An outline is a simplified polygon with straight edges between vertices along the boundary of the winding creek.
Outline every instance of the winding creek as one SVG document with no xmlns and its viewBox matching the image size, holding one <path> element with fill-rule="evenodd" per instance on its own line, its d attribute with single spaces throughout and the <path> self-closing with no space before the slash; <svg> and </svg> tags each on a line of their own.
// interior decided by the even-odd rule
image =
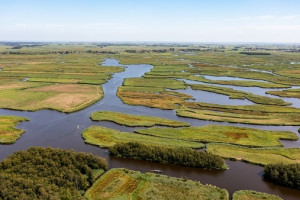
<svg viewBox="0 0 300 200">
<path fill-rule="evenodd" d="M 242 162 L 226 161 L 230 169 L 223 171 L 213 171 L 154 163 L 150 162 L 127 159 L 113 158 L 109 157 L 107 150 L 91 145 L 85 144 L 81 136 L 82 131 L 92 125 L 99 125 L 124 131 L 131 132 L 136 128 L 121 126 L 111 122 L 93 122 L 89 117 L 91 113 L 100 110 L 108 110 L 122 112 L 132 114 L 138 114 L 161 117 L 188 122 L 193 126 L 202 126 L 208 124 L 231 125 L 256 128 L 272 130 L 289 130 L 295 132 L 300 128 L 293 126 L 267 126 L 255 125 L 235 124 L 223 122 L 215 122 L 177 117 L 174 110 L 164 110 L 139 106 L 134 106 L 123 104 L 116 94 L 118 86 L 122 85 L 124 78 L 133 77 L 140 77 L 145 73 L 151 70 L 153 66 L 142 64 L 140 65 L 126 65 L 125 71 L 115 74 L 107 83 L 103 84 L 103 88 L 105 95 L 103 99 L 91 106 L 80 111 L 68 114 L 50 110 L 42 110 L 34 112 L 29 112 L 0 109 L 0 115 L 10 115 L 23 116 L 29 118 L 31 122 L 24 122 L 18 125 L 18 127 L 27 130 L 16 143 L 9 145 L 0 145 L 0 160 L 2 160 L 15 151 L 26 149 L 33 146 L 56 147 L 78 151 L 88 152 L 105 158 L 108 162 L 110 168 L 114 168 L 119 167 L 146 172 L 153 169 L 158 169 L 162 170 L 164 174 L 177 177 L 186 177 L 195 180 L 199 180 L 201 183 L 215 185 L 222 188 L 226 188 L 231 195 L 235 191 L 243 189 L 249 189 L 278 195 L 285 199 L 295 200 L 300 198 L 300 191 L 280 186 L 267 182 L 262 179 L 263 167 L 251 165 Z M 196 92 L 188 89 L 184 92 L 189 94 L 193 93 L 197 102 L 206 98 L 204 102 L 217 103 L 221 103 L 219 97 L 222 96 L 222 104 L 226 100 L 224 95 L 220 95 L 207 92 Z M 107 59 L 101 65 L 108 66 L 121 66 L 116 59 Z M 300 141 L 282 141 L 288 147 L 300 147 Z M 242 100 L 229 100 L 236 105 L 245 105 L 253 103 Z M 265 90 L 260 88 L 255 88 L 255 92 L 260 89 Z M 235 86 L 227 86 L 235 89 Z"/>
</svg>

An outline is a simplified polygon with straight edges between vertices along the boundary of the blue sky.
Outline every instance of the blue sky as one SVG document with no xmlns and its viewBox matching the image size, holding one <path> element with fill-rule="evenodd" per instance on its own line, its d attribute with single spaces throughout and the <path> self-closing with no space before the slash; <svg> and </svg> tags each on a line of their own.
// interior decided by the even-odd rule
<svg viewBox="0 0 300 200">
<path fill-rule="evenodd" d="M 0 41 L 126 41 L 202 42 L 279 42 L 300 43 L 300 0 L 189 0 L 158 0 L 82 0 L 0 0 Z"/>
</svg>

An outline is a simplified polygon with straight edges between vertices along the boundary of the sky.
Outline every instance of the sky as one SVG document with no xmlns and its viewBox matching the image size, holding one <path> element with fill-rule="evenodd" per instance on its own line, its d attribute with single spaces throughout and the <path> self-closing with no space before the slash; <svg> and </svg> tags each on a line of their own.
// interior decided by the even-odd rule
<svg viewBox="0 0 300 200">
<path fill-rule="evenodd" d="M 283 43 L 300 43 L 300 0 L 175 0 L 0 0 L 0 41 L 66 41 L 119 42 L 232 42 L 260 42 Z"/>
</svg>

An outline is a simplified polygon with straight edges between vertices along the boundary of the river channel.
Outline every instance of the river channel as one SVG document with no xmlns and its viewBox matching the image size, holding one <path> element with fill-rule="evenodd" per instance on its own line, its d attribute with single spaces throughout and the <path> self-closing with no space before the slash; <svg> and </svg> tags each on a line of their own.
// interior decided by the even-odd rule
<svg viewBox="0 0 300 200">
<path fill-rule="evenodd" d="M 225 161 L 230 169 L 222 171 L 205 170 L 178 166 L 166 165 L 150 162 L 116 158 L 109 157 L 107 150 L 91 145 L 85 144 L 81 136 L 82 131 L 92 125 L 98 125 L 125 131 L 132 132 L 135 128 L 123 126 L 110 122 L 93 122 L 90 118 L 90 114 L 96 111 L 103 110 L 107 110 L 127 113 L 132 114 L 155 116 L 188 122 L 193 126 L 201 126 L 209 124 L 227 125 L 231 125 L 273 130 L 288 130 L 296 133 L 299 127 L 291 126 L 268 126 L 237 124 L 221 122 L 214 122 L 178 117 L 174 110 L 164 110 L 139 106 L 133 106 L 125 104 L 116 96 L 117 89 L 122 83 L 124 78 L 133 77 L 140 77 L 151 70 L 153 66 L 144 64 L 136 65 L 121 65 L 116 59 L 107 59 L 101 64 L 104 66 L 125 66 L 125 71 L 114 74 L 112 78 L 106 83 L 102 85 L 104 92 L 104 98 L 91 106 L 82 110 L 69 114 L 59 112 L 51 110 L 42 110 L 33 112 L 23 111 L 19 111 L 4 109 L 0 109 L 0 115 L 8 115 L 23 116 L 29 118 L 29 122 L 20 123 L 18 127 L 26 131 L 15 144 L 7 145 L 0 145 L 0 161 L 18 150 L 23 150 L 33 146 L 54 147 L 65 149 L 73 149 L 79 152 L 88 152 L 105 158 L 108 162 L 110 168 L 115 168 L 119 167 L 146 172 L 155 169 L 161 169 L 163 174 L 178 177 L 185 177 L 193 180 L 197 180 L 204 184 L 211 184 L 228 190 L 231 195 L 235 191 L 243 189 L 249 189 L 278 195 L 284 199 L 295 200 L 300 198 L 300 191 L 276 185 L 262 179 L 263 167 L 252 165 L 237 161 Z M 300 147 L 300 142 L 284 141 L 286 147 Z M 214 103 L 220 95 L 210 93 L 210 97 L 206 100 Z M 238 100 L 234 102 L 243 106 L 243 103 L 237 103 Z M 246 101 L 245 105 L 250 102 Z"/>
</svg>

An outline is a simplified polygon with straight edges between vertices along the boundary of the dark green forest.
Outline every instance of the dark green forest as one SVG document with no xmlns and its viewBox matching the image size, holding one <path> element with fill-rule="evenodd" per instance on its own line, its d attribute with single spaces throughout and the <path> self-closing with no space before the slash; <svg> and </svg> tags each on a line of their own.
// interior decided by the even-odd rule
<svg viewBox="0 0 300 200">
<path fill-rule="evenodd" d="M 77 153 L 73 151 L 49 148 L 33 147 L 25 151 L 16 152 L 0 163 L 0 199 L 7 200 L 23 199 L 21 200 L 46 199 L 52 200 L 61 199 L 67 200 L 70 199 L 84 199 L 82 194 L 95 180 L 97 173 L 95 172 L 104 171 L 107 169 L 107 164 L 104 159 L 85 153 Z"/>
<path fill-rule="evenodd" d="M 208 153 L 200 151 L 196 151 L 192 149 L 183 147 L 175 148 L 156 146 L 145 145 L 140 143 L 135 143 L 131 142 L 129 143 L 120 143 L 115 145 L 109 149 L 112 156 L 119 157 L 136 159 L 140 160 L 144 160 L 168 164 L 180 165 L 185 166 L 201 168 L 210 169 L 217 169 L 222 170 L 226 169 L 224 161 L 221 157 Z"/>
<path fill-rule="evenodd" d="M 300 164 L 291 164 L 287 165 L 283 164 L 273 164 L 265 166 L 264 173 L 264 178 L 265 178 L 275 183 L 297 189 L 300 189 Z"/>
</svg>

